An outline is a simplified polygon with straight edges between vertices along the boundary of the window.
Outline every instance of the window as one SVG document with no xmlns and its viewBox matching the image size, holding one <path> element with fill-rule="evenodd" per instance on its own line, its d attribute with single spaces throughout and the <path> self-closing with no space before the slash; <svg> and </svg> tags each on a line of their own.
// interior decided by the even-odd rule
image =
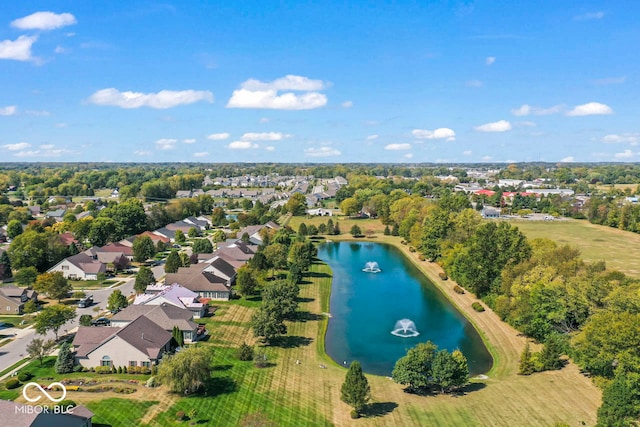
<svg viewBox="0 0 640 427">
<path fill-rule="evenodd" d="M 144 367 L 150 368 L 151 366 L 151 362 L 149 361 L 143 361 L 142 364 L 143 368 Z"/>
<path fill-rule="evenodd" d="M 129 361 L 129 367 L 135 367 L 137 366 L 137 362 L 135 361 Z"/>
<path fill-rule="evenodd" d="M 64 271 L 69 270 L 69 266 L 63 265 L 62 264 L 61 269 Z"/>
<path fill-rule="evenodd" d="M 105 366 L 110 367 L 112 366 L 112 362 L 109 356 L 107 355 L 106 355 L 102 357 L 101 362 L 101 366 Z"/>
</svg>

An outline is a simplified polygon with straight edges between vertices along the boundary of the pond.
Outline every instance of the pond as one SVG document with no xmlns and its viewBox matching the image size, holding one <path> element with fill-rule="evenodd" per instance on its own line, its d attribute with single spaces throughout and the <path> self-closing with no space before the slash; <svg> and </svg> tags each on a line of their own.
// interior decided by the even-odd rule
<svg viewBox="0 0 640 427">
<path fill-rule="evenodd" d="M 319 245 L 319 258 L 328 264 L 333 271 L 333 279 L 330 306 L 331 315 L 325 340 L 325 350 L 330 357 L 340 364 L 358 360 L 366 373 L 389 376 L 395 363 L 410 348 L 421 342 L 432 341 L 441 349 L 454 350 L 459 348 L 468 359 L 470 372 L 474 375 L 487 372 L 492 366 L 492 358 L 474 327 L 418 269 L 396 248 L 389 245 L 366 242 L 333 242 Z"/>
</svg>

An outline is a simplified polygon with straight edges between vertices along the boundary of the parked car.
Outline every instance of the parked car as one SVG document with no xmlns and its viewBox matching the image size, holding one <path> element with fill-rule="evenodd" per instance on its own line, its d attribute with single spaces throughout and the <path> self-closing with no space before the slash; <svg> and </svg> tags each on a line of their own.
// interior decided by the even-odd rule
<svg viewBox="0 0 640 427">
<path fill-rule="evenodd" d="M 93 297 L 94 296 L 90 295 L 84 298 L 80 299 L 78 303 L 78 307 L 80 308 L 84 308 L 88 307 L 92 305 L 94 301 L 93 302 Z"/>
<path fill-rule="evenodd" d="M 93 326 L 109 326 L 110 324 L 110 319 L 105 317 L 102 317 L 95 319 L 91 322 Z"/>
</svg>

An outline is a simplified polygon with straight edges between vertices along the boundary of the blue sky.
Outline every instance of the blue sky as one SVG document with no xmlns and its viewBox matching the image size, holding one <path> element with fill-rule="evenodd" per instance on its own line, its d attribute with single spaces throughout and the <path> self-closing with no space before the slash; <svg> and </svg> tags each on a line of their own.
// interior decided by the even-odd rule
<svg viewBox="0 0 640 427">
<path fill-rule="evenodd" d="M 500 2 L 492 1 L 289 1 L 97 2 L 56 0 L 13 2 L 2 7 L 0 33 L 0 161 L 233 162 L 486 162 L 547 161 L 551 162 L 640 161 L 640 86 L 639 81 L 640 3 L 625 1 L 561 1 Z"/>
</svg>

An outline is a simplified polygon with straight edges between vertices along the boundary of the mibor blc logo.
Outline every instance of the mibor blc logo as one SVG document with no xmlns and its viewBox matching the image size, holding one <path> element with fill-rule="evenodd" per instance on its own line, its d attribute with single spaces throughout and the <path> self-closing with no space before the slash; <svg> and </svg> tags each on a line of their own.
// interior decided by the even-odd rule
<svg viewBox="0 0 640 427">
<path fill-rule="evenodd" d="M 46 388 L 50 390 L 56 387 L 62 388 L 62 396 L 58 398 L 55 398 L 50 395 L 48 391 L 39 384 L 34 382 L 28 382 L 23 388 L 22 392 L 23 396 L 27 401 L 32 403 L 37 402 L 41 399 L 41 395 L 34 397 L 28 397 L 27 390 L 31 388 L 35 388 L 39 390 L 47 399 L 54 403 L 58 403 L 64 400 L 66 396 L 67 392 L 66 388 L 62 383 L 58 382 L 53 382 Z"/>
</svg>

